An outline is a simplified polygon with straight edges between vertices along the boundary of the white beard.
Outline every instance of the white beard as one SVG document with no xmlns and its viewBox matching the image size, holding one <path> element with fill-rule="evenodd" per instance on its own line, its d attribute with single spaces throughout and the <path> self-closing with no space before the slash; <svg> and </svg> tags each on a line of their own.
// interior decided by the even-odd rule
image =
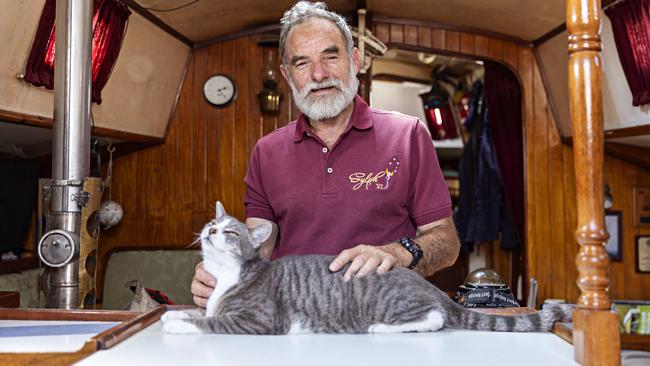
<svg viewBox="0 0 650 366">
<path fill-rule="evenodd" d="M 350 61 L 350 66 L 348 74 L 348 79 L 346 83 L 341 82 L 341 80 L 334 78 L 329 78 L 320 82 L 310 81 L 304 86 L 302 90 L 298 90 L 290 76 L 288 80 L 296 104 L 299 110 L 303 113 L 312 121 L 316 121 L 333 118 L 339 115 L 355 98 L 359 84 L 356 74 L 353 62 Z M 308 94 L 313 90 L 324 88 L 333 87 L 337 90 L 331 95 L 318 96 Z"/>
</svg>

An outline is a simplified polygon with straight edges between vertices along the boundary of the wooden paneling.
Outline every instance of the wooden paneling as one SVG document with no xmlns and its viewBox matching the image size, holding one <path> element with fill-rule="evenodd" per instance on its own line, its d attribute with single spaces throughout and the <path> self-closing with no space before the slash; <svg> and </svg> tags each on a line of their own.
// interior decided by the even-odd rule
<svg viewBox="0 0 650 366">
<path fill-rule="evenodd" d="M 372 28 L 373 34 L 391 46 L 502 62 L 516 73 L 521 83 L 523 99 L 524 163 L 526 227 L 525 253 L 526 280 L 533 277 L 539 281 L 538 304 L 547 298 L 562 298 L 575 303 L 579 294 L 576 284 L 577 274 L 575 259 L 578 249 L 575 237 L 577 211 L 576 206 L 574 162 L 572 148 L 562 143 L 553 115 L 550 110 L 548 98 L 533 51 L 529 46 L 481 35 L 437 29 L 422 25 L 418 25 L 418 46 L 397 42 L 385 35 L 399 33 L 400 25 L 374 20 Z M 633 228 L 633 208 L 632 187 L 639 185 L 650 185 L 650 171 L 608 156 L 605 160 L 604 172 L 605 182 L 611 184 L 614 201 L 614 209 L 623 211 L 623 262 L 612 262 L 611 275 L 611 296 L 615 299 L 650 299 L 650 275 L 639 274 L 635 272 L 634 236 L 642 234 L 650 234 L 650 229 Z M 492 253 L 492 265 L 507 279 L 510 275 L 508 253 L 495 249 Z M 420 36 L 431 33 L 431 39 Z"/>
<path fill-rule="evenodd" d="M 214 214 L 214 202 L 220 199 L 228 212 L 240 219 L 244 219 L 243 197 L 245 192 L 244 178 L 250 153 L 254 145 L 262 135 L 284 125 L 297 115 L 293 109 L 288 85 L 283 81 L 280 85 L 283 96 L 280 116 L 261 115 L 256 95 L 262 88 L 262 71 L 265 49 L 256 45 L 259 35 L 226 41 L 195 50 L 181 92 L 165 143 L 121 157 L 114 162 L 113 175 L 112 199 L 120 202 L 124 210 L 123 222 L 101 234 L 99 250 L 98 285 L 102 287 L 104 266 L 110 252 L 119 247 L 146 248 L 156 247 L 181 248 L 188 246 L 202 227 Z M 234 78 L 238 88 L 237 100 L 231 105 L 222 109 L 214 108 L 203 99 L 202 88 L 204 81 L 214 73 L 224 73 Z"/>
<path fill-rule="evenodd" d="M 101 234 L 98 283 L 100 287 L 107 253 L 117 247 L 186 247 L 213 213 L 214 201 L 221 199 L 227 210 L 242 220 L 244 186 L 243 182 L 250 151 L 260 137 L 295 118 L 297 113 L 291 102 L 289 86 L 282 82 L 282 111 L 279 116 L 260 115 L 256 94 L 260 91 L 264 50 L 255 44 L 257 38 L 253 36 L 223 42 L 195 50 L 170 127 L 166 143 L 119 158 L 114 162 L 113 199 L 121 203 L 124 209 L 123 223 Z M 575 301 L 578 294 L 574 261 L 578 246 L 574 239 L 576 222 L 575 180 L 572 149 L 561 142 L 532 49 L 527 46 L 484 36 L 420 26 L 388 24 L 375 21 L 372 28 L 373 33 L 383 42 L 412 49 L 493 60 L 504 63 L 518 75 L 522 87 L 524 128 L 526 223 L 525 265 L 527 278 L 534 277 L 539 280 L 538 302 L 546 298 L 562 298 Z M 650 298 L 650 281 L 634 271 L 634 235 L 650 234 L 650 230 L 633 229 L 632 224 L 632 185 L 650 185 L 650 172 L 608 157 L 605 161 L 605 181 L 612 187 L 615 209 L 623 211 L 623 262 L 614 262 L 612 266 L 612 298 Z M 201 88 L 207 77 L 216 72 L 225 72 L 234 77 L 240 90 L 234 104 L 222 110 L 209 106 L 203 99 Z M 508 278 L 506 253 L 498 251 L 494 256 L 494 262 Z M 417 34 L 417 45 L 413 45 L 413 34 Z"/>
</svg>

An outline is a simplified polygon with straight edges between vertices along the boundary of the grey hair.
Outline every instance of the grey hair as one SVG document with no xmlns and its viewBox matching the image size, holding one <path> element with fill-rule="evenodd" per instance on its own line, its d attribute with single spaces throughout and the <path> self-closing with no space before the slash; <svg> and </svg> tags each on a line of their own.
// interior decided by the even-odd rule
<svg viewBox="0 0 650 366">
<path fill-rule="evenodd" d="M 346 21 L 343 17 L 336 13 L 328 10 L 326 4 L 322 2 L 313 3 L 308 1 L 299 1 L 292 8 L 285 12 L 281 20 L 281 31 L 279 44 L 280 56 L 284 65 L 287 65 L 286 52 L 285 48 L 287 37 L 291 29 L 295 26 L 302 23 L 311 18 L 320 18 L 328 20 L 335 24 L 340 31 L 344 39 L 348 55 L 352 55 L 352 52 L 354 44 L 352 34 Z"/>
</svg>

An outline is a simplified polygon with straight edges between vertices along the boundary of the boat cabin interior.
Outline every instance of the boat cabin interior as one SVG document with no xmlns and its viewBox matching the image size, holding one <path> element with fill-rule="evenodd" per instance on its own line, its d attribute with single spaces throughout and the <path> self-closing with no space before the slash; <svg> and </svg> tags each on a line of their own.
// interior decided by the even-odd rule
<svg viewBox="0 0 650 366">
<path fill-rule="evenodd" d="M 422 276 L 455 300 L 476 311 L 503 314 L 534 314 L 553 304 L 574 304 L 572 322 L 557 323 L 549 334 L 465 332 L 446 330 L 422 337 L 408 333 L 387 338 L 319 338 L 315 335 L 272 342 L 265 338 L 214 338 L 193 337 L 194 346 L 163 332 L 159 319 L 168 308 L 195 306 L 190 286 L 201 257 L 198 241 L 205 224 L 215 217 L 215 202 L 220 201 L 228 214 L 244 222 L 251 213 L 252 165 L 272 160 L 275 177 L 298 168 L 256 147 L 261 139 L 305 122 L 316 135 L 298 86 L 288 82 L 304 56 L 287 59 L 280 19 L 297 1 L 123 0 L 0 1 L 0 148 L 0 364 L 115 364 L 130 357 L 144 363 L 179 364 L 192 347 L 205 347 L 209 353 L 190 356 L 191 360 L 255 365 L 270 360 L 241 351 L 249 345 L 277 355 L 271 361 L 286 365 L 319 364 L 336 352 L 353 364 L 437 363 L 632 365 L 650 364 L 650 0 L 427 0 L 329 0 L 326 7 L 346 19 L 355 51 L 335 50 L 358 65 L 354 114 L 362 103 L 395 116 L 415 116 L 433 146 L 422 167 L 445 183 L 451 203 L 449 214 L 461 245 L 454 263 Z M 66 335 L 62 346 L 42 346 L 24 333 L 11 333 L 24 322 L 45 328 L 55 319 L 73 324 L 91 321 L 111 324 L 83 337 Z M 287 185 L 285 198 L 303 197 L 311 176 Z M 367 171 L 354 189 L 387 188 Z M 468 292 L 489 289 L 492 303 L 471 303 Z M 335 143 L 323 144 L 323 152 L 342 150 L 346 131 Z M 378 172 L 387 186 L 397 168 Z M 306 227 L 316 224 L 293 214 L 294 225 Z M 319 214 L 325 211 L 316 200 L 303 204 Z M 374 213 L 363 212 L 364 203 L 355 214 L 374 221 Z M 281 257 L 282 236 L 272 253 Z M 330 61 L 320 60 L 310 67 L 312 71 Z M 364 129 L 350 121 L 348 128 Z"/>
</svg>

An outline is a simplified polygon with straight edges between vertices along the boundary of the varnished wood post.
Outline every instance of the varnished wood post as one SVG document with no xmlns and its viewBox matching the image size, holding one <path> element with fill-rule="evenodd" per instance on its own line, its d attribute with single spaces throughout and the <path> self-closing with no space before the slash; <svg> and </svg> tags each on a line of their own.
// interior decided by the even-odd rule
<svg viewBox="0 0 650 366">
<path fill-rule="evenodd" d="M 600 9 L 600 0 L 567 0 L 567 29 L 569 33 L 569 82 L 570 104 L 573 132 L 578 223 L 576 238 L 580 246 L 576 261 L 579 274 L 577 282 L 581 292 L 578 302 L 578 308 L 574 313 L 574 332 L 573 336 L 576 360 L 584 365 L 620 365 L 620 337 L 617 317 L 610 309 L 611 303 L 608 292 L 610 283 L 609 274 L 610 259 L 604 248 L 608 235 L 604 226 L 603 187 L 603 150 L 602 71 L 600 28 L 601 24 Z"/>
</svg>

